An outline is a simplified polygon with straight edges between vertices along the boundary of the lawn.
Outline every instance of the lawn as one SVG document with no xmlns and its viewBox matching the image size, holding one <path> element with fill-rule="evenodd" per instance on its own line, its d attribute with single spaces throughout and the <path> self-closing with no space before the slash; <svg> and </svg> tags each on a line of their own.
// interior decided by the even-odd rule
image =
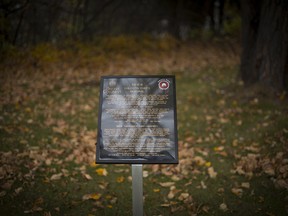
<svg viewBox="0 0 288 216">
<path fill-rule="evenodd" d="M 288 215 L 288 115 L 287 96 L 283 93 L 275 94 L 257 87 L 245 87 L 237 78 L 239 67 L 239 52 L 228 45 L 218 41 L 211 43 L 187 43 L 156 53 L 139 56 L 115 53 L 111 61 L 105 59 L 104 67 L 99 63 L 85 67 L 86 62 L 72 67 L 53 63 L 34 67 L 11 67 L 11 74 L 6 66 L 5 73 L 1 78 L 0 149 L 0 207 L 1 215 L 39 215 L 43 216 L 62 215 L 88 216 L 99 215 L 132 215 L 132 181 L 130 165 L 103 165 L 95 164 L 95 145 L 97 134 L 97 124 L 99 89 L 99 79 L 100 75 L 131 74 L 172 74 L 176 76 L 179 159 L 179 165 L 144 165 L 144 215 L 263 215 L 274 216 Z"/>
</svg>

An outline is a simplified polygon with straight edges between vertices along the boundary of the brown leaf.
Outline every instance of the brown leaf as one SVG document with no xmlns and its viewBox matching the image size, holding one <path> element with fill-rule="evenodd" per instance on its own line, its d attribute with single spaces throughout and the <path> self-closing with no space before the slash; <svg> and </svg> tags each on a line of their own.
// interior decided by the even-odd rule
<svg viewBox="0 0 288 216">
<path fill-rule="evenodd" d="M 85 173 L 82 174 L 85 179 L 88 180 L 92 180 L 92 178 L 89 174 Z"/>
<path fill-rule="evenodd" d="M 233 188 L 232 187 L 231 192 L 239 197 L 242 197 L 243 191 L 241 188 Z"/>
<path fill-rule="evenodd" d="M 58 173 L 60 174 L 55 174 L 50 177 L 50 180 L 60 180 L 63 175 L 62 173 Z"/>
<path fill-rule="evenodd" d="M 181 193 L 178 198 L 178 200 L 182 201 L 186 200 L 189 196 L 189 193 Z"/>
<path fill-rule="evenodd" d="M 250 183 L 248 182 L 243 182 L 242 184 L 241 182 L 241 187 L 244 188 L 249 189 L 250 187 Z"/>
<path fill-rule="evenodd" d="M 181 191 L 182 190 L 177 190 L 175 186 L 171 186 L 170 189 L 169 193 L 167 197 L 169 198 L 167 199 L 173 199 L 177 193 Z"/>
<path fill-rule="evenodd" d="M 165 204 L 162 204 L 159 206 L 164 207 L 168 207 L 172 206 L 168 203 L 163 203 Z"/>
<path fill-rule="evenodd" d="M 52 160 L 53 159 L 49 158 L 45 160 L 45 164 L 48 166 L 50 166 L 52 162 Z"/>
<path fill-rule="evenodd" d="M 151 164 L 152 172 L 154 172 L 155 173 L 159 171 L 160 167 L 160 165 L 156 164 L 152 165 Z"/>
<path fill-rule="evenodd" d="M 174 183 L 176 182 L 164 182 L 162 183 L 158 183 L 163 187 L 170 187 L 176 184 Z"/>
<path fill-rule="evenodd" d="M 222 203 L 221 205 L 220 203 L 219 209 L 223 211 L 224 212 L 228 211 L 228 208 L 226 203 Z"/>
<path fill-rule="evenodd" d="M 20 187 L 16 189 L 15 188 L 15 193 L 18 194 L 24 190 L 22 189 L 24 188 Z"/>
<path fill-rule="evenodd" d="M 273 164 L 266 164 L 262 166 L 262 168 L 264 172 L 265 173 L 270 176 L 274 176 L 275 175 L 275 171 L 272 165 Z"/>
<path fill-rule="evenodd" d="M 200 166 L 205 165 L 206 161 L 202 158 L 204 157 L 196 156 L 195 155 L 194 160 L 198 166 L 199 164 Z"/>
<path fill-rule="evenodd" d="M 1 185 L 1 188 L 5 190 L 10 190 L 14 182 L 13 180 L 10 180 Z"/>
<path fill-rule="evenodd" d="M 99 187 L 104 190 L 106 189 L 109 184 L 108 182 L 104 181 L 103 181 L 99 183 Z"/>
<path fill-rule="evenodd" d="M 1 191 L 0 193 L 0 197 L 4 197 L 5 196 L 7 192 L 5 191 Z"/>
<path fill-rule="evenodd" d="M 278 179 L 280 180 L 276 180 L 275 185 L 277 188 L 281 189 L 286 188 L 284 189 L 288 189 L 288 180 L 285 181 L 284 179 Z"/>
</svg>

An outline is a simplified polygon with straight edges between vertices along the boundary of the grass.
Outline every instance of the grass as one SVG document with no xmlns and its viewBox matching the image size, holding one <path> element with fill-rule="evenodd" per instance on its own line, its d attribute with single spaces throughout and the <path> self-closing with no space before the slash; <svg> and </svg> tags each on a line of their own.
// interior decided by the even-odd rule
<svg viewBox="0 0 288 216">
<path fill-rule="evenodd" d="M 174 54 L 169 53 L 160 59 L 162 65 L 139 59 L 120 63 L 124 69 L 129 64 L 136 69 L 138 64 L 139 73 L 156 74 L 176 74 L 180 165 L 145 165 L 144 192 L 145 203 L 144 208 L 145 215 L 287 215 L 287 177 L 287 163 L 288 127 L 287 102 L 277 98 L 268 97 L 244 86 L 235 79 L 238 69 L 236 60 L 220 65 L 216 55 L 214 64 L 202 62 L 200 66 L 193 64 L 215 50 L 206 50 L 191 43 L 184 52 L 177 50 L 179 57 L 174 66 L 169 65 Z M 0 131 L 1 139 L 0 156 L 0 207 L 2 215 L 118 215 L 132 215 L 131 169 L 129 165 L 94 165 L 99 86 L 96 77 L 78 72 L 69 79 L 69 73 L 58 72 L 51 75 L 36 75 L 40 80 L 17 82 L 11 86 L 13 98 L 4 92 L 1 97 L 11 97 L 1 102 Z M 16 91 L 19 82 L 25 91 Z M 188 54 L 196 60 L 190 65 Z M 175 182 L 167 187 L 160 183 Z M 216 177 L 211 172 L 211 167 L 216 173 Z M 151 68 L 144 68 L 143 62 L 147 65 Z M 196 55 L 190 50 L 196 50 Z M 121 65 L 118 72 L 122 72 Z"/>
</svg>

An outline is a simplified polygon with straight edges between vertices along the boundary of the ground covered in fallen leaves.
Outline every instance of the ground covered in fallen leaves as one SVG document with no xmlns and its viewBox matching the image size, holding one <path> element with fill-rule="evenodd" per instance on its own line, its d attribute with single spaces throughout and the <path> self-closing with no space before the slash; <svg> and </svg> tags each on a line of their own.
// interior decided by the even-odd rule
<svg viewBox="0 0 288 216">
<path fill-rule="evenodd" d="M 4 71 L 1 76 L 0 153 L 0 207 L 1 215 L 39 215 L 43 216 L 58 215 L 132 215 L 131 167 L 127 165 L 95 165 L 95 145 L 97 134 L 97 117 L 99 90 L 99 79 L 100 75 L 162 74 L 176 74 L 179 145 L 179 165 L 145 165 L 143 173 L 144 179 L 144 211 L 146 215 L 288 215 L 288 107 L 285 93 L 273 95 L 256 87 L 246 87 L 236 79 L 239 68 L 239 50 L 237 45 L 228 41 L 216 41 L 210 42 L 175 43 L 170 47 L 161 41 L 159 50 L 147 50 L 141 54 L 116 52 L 112 55 L 97 54 L 96 63 L 94 57 L 83 63 L 83 57 L 75 55 L 70 62 L 43 62 L 28 65 L 3 64 Z"/>
</svg>

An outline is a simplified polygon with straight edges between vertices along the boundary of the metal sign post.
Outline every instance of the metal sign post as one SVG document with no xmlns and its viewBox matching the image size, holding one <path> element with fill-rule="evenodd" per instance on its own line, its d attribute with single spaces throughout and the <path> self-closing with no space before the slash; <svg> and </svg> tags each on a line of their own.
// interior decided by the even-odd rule
<svg viewBox="0 0 288 216">
<path fill-rule="evenodd" d="M 132 194 L 133 212 L 133 216 L 143 216 L 143 179 L 142 164 L 132 164 Z"/>
<path fill-rule="evenodd" d="M 168 75 L 142 76 L 101 76 L 100 89 L 97 142 L 96 159 L 96 163 L 101 164 L 132 164 L 132 188 L 133 216 L 143 216 L 143 177 L 142 168 L 143 164 L 178 164 L 178 151 L 176 97 L 176 84 L 175 76 Z"/>
</svg>

